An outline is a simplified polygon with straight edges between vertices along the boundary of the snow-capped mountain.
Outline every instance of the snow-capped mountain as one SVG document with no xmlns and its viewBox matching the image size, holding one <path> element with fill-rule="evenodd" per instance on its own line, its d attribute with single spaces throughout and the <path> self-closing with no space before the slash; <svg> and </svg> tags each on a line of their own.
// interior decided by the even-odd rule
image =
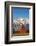
<svg viewBox="0 0 36 46">
<path fill-rule="evenodd" d="M 27 19 L 19 18 L 21 19 L 14 20 L 13 23 L 18 24 L 29 24 L 29 20 Z"/>
<path fill-rule="evenodd" d="M 22 24 L 24 25 L 26 29 L 29 29 L 29 20 L 27 19 L 19 18 L 21 19 L 14 20 L 13 23 L 13 28 L 16 32 L 17 30 L 17 29 L 21 28 Z"/>
</svg>

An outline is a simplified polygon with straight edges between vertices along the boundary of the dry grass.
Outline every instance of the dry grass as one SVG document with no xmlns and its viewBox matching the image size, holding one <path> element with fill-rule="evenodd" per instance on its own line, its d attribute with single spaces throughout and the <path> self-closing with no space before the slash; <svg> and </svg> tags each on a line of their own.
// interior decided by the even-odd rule
<svg viewBox="0 0 36 46">
<path fill-rule="evenodd" d="M 29 30 L 25 29 L 26 28 L 21 28 L 20 30 L 20 28 L 13 34 L 16 36 L 22 36 L 29 35 Z"/>
</svg>

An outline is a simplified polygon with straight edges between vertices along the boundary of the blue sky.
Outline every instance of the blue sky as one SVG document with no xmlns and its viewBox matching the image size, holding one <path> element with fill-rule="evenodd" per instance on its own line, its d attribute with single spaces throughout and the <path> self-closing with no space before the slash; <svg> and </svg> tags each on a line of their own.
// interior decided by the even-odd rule
<svg viewBox="0 0 36 46">
<path fill-rule="evenodd" d="M 27 8 L 25 8 L 13 7 L 13 19 L 23 18 L 27 18 L 28 20 L 29 16 L 29 9 Z M 12 9 L 11 8 L 11 10 L 12 10 Z"/>
</svg>

